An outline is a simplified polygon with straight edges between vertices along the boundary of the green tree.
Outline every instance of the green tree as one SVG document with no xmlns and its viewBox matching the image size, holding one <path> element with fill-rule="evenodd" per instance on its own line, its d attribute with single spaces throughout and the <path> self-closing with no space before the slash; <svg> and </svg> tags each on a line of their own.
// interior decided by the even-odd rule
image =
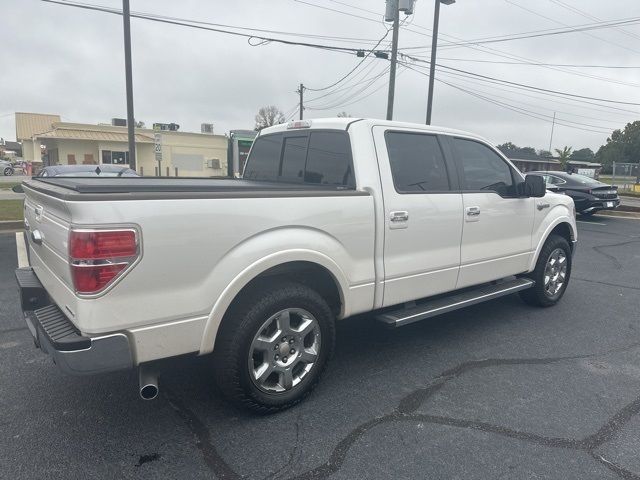
<svg viewBox="0 0 640 480">
<path fill-rule="evenodd" d="M 563 167 L 564 168 L 569 160 L 571 156 L 572 151 L 572 147 L 565 146 L 563 149 L 555 149 L 557 156 Z"/>
<path fill-rule="evenodd" d="M 617 129 L 613 131 L 610 137 L 606 139 L 606 144 L 601 146 L 595 156 L 597 162 L 601 163 L 606 171 L 611 171 L 613 162 L 622 163 L 622 162 L 633 163 L 637 163 L 640 159 L 640 121 L 636 121 L 627 124 L 623 130 Z"/>
<path fill-rule="evenodd" d="M 581 148 L 583 149 L 574 150 L 570 156 L 571 160 L 593 161 L 595 158 L 595 153 L 589 148 Z"/>
</svg>

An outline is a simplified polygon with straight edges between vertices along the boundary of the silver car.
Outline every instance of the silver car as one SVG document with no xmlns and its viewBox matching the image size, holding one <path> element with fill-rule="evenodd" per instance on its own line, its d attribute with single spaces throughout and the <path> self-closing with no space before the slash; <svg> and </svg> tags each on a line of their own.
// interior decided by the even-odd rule
<svg viewBox="0 0 640 480">
<path fill-rule="evenodd" d="M 10 176 L 14 174 L 14 168 L 11 162 L 4 160 L 0 159 L 0 174 L 6 176 Z"/>
</svg>

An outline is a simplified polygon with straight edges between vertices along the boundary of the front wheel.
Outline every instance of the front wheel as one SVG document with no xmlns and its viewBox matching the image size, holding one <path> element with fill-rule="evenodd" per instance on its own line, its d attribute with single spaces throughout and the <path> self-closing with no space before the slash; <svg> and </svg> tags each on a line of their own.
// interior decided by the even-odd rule
<svg viewBox="0 0 640 480">
<path fill-rule="evenodd" d="M 307 396 L 316 385 L 325 366 L 333 351 L 335 339 L 334 316 L 326 302 L 318 293 L 302 284 L 290 282 L 274 282 L 262 285 L 241 298 L 225 317 L 214 348 L 214 365 L 216 380 L 223 394 L 231 400 L 259 413 L 270 413 L 291 407 Z"/>
<path fill-rule="evenodd" d="M 564 294 L 570 278 L 572 263 L 571 249 L 566 239 L 558 235 L 552 234 L 548 238 L 540 252 L 534 271 L 529 276 L 536 284 L 532 287 L 519 293 L 522 299 L 527 303 L 531 305 L 546 307 L 556 304 Z"/>
<path fill-rule="evenodd" d="M 14 173 L 12 168 L 8 167 L 6 167 L 3 172 L 5 176 L 12 176 L 13 174 Z"/>
<path fill-rule="evenodd" d="M 593 210 L 589 211 L 584 211 L 578 213 L 582 216 L 589 217 L 590 217 L 596 214 L 596 210 Z"/>
</svg>

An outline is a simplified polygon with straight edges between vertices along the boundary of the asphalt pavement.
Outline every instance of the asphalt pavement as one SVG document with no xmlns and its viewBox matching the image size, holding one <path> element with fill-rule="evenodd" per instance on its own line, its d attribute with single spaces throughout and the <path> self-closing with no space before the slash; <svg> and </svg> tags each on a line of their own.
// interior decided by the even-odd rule
<svg viewBox="0 0 640 480">
<path fill-rule="evenodd" d="M 319 386 L 305 402 L 285 412 L 265 417 L 249 414 L 226 403 L 213 386 L 208 358 L 185 358 L 169 362 L 162 372 L 159 399 L 147 403 L 138 399 L 135 372 L 121 372 L 92 377 L 72 377 L 61 374 L 46 355 L 36 350 L 20 315 L 13 271 L 16 264 L 15 236 L 0 234 L 0 477 L 10 479 L 56 478 L 75 479 L 145 478 L 232 479 L 386 479 L 449 478 L 472 479 L 640 479 L 640 249 L 640 221 L 599 216 L 579 221 L 580 239 L 571 282 L 562 302 L 549 310 L 530 307 L 511 296 L 394 330 L 384 329 L 369 316 L 339 323 L 336 354 Z"/>
</svg>

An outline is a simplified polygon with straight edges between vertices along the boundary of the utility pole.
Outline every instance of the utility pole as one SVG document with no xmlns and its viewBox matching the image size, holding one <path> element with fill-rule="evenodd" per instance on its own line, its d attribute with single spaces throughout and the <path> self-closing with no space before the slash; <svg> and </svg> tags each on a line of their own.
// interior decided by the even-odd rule
<svg viewBox="0 0 640 480">
<path fill-rule="evenodd" d="M 435 0 L 434 22 L 432 40 L 430 70 L 427 106 L 426 125 L 430 125 L 431 123 L 433 100 L 433 94 L 435 79 L 436 55 L 439 23 L 440 5 L 441 3 L 448 5 L 455 3 L 455 0 Z"/>
<path fill-rule="evenodd" d="M 394 100 L 397 58 L 397 54 L 399 31 L 399 11 L 398 0 L 388 0 L 393 6 L 393 25 L 392 48 L 392 52 L 390 70 L 390 75 L 388 95 L 387 113 L 386 120 L 392 120 L 393 118 Z"/>
<path fill-rule="evenodd" d="M 549 148 L 549 152 L 552 152 L 552 143 L 554 131 L 556 115 L 556 112 L 554 112 L 553 117 L 551 133 L 550 138 Z"/>
<path fill-rule="evenodd" d="M 301 83 L 300 82 L 299 89 L 295 92 L 299 94 L 299 120 L 303 120 L 304 105 L 304 101 L 303 97 L 305 88 L 303 84 Z"/>
<path fill-rule="evenodd" d="M 133 102 L 132 79 L 131 45 L 130 24 L 130 13 L 129 0 L 123 0 L 123 17 L 124 37 L 126 88 L 127 117 L 129 161 L 129 166 L 132 170 L 136 171 L 135 129 L 134 110 Z"/>
</svg>

